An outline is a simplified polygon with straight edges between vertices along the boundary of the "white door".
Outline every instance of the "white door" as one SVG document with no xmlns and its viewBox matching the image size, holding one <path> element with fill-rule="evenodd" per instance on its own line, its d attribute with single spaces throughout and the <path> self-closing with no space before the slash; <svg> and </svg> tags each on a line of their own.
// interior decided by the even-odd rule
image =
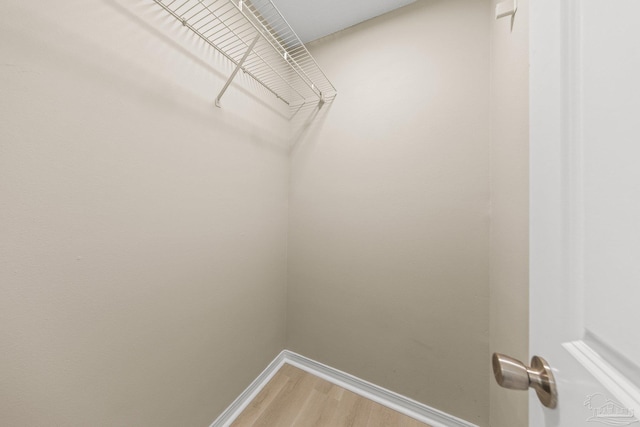
<svg viewBox="0 0 640 427">
<path fill-rule="evenodd" d="M 530 171 L 530 353 L 544 357 L 552 368 L 558 387 L 557 409 L 543 408 L 534 393 L 530 394 L 530 427 L 557 426 L 640 425 L 631 414 L 640 415 L 640 0 L 531 0 Z"/>
</svg>

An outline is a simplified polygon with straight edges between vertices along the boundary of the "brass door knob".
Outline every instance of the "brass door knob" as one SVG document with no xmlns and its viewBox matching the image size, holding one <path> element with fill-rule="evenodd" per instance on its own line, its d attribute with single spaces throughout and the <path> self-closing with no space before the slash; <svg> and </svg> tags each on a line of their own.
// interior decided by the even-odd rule
<svg viewBox="0 0 640 427">
<path fill-rule="evenodd" d="M 546 361 L 542 358 L 538 356 L 533 356 L 531 360 L 531 367 L 528 367 L 518 360 L 502 354 L 494 353 L 492 357 L 492 362 L 493 370 L 497 383 L 504 388 L 519 390 L 526 390 L 530 387 L 534 389 L 539 399 L 544 406 L 554 409 L 557 405 L 557 390 L 555 381 L 551 369 Z"/>
</svg>

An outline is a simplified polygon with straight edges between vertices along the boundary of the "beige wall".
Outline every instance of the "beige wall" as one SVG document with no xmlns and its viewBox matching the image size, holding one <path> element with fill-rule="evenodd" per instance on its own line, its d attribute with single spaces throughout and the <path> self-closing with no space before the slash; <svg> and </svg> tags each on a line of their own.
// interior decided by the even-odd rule
<svg viewBox="0 0 640 427">
<path fill-rule="evenodd" d="M 490 335 L 490 352 L 501 352 L 528 362 L 528 120 L 528 0 L 519 0 L 517 13 L 511 30 L 511 19 L 491 20 L 491 223 Z M 508 390 L 498 387 L 492 376 L 490 382 L 491 413 L 490 422 L 491 427 L 521 427 L 527 425 L 528 403 L 528 393 Z"/>
<path fill-rule="evenodd" d="M 490 2 L 471 0 L 433 0 L 420 2 L 313 43 L 310 49 L 340 91 L 334 103 L 321 113 L 293 150 L 290 204 L 288 343 L 290 349 L 485 427 L 489 418 L 488 378 L 489 288 L 489 34 Z"/>
<path fill-rule="evenodd" d="M 216 109 L 212 103 L 230 68 L 150 1 L 59 2 L 49 5 L 13 0 L 3 3 L 0 24 L 0 420 L 2 426 L 206 426 L 262 371 L 285 345 L 286 244 L 288 175 L 287 123 L 273 98 L 258 99 L 234 85 L 223 99 L 225 109 Z"/>
</svg>

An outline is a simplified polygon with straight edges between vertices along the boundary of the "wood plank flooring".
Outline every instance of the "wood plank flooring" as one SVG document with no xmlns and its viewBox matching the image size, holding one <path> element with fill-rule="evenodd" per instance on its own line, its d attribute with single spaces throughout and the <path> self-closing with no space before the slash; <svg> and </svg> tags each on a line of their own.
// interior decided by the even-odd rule
<svg viewBox="0 0 640 427">
<path fill-rule="evenodd" d="M 240 427 L 259 426 L 266 427 L 348 427 L 430 427 L 425 424 L 413 419 L 290 365 L 285 363 L 281 368 L 234 422 L 231 427 Z"/>
</svg>

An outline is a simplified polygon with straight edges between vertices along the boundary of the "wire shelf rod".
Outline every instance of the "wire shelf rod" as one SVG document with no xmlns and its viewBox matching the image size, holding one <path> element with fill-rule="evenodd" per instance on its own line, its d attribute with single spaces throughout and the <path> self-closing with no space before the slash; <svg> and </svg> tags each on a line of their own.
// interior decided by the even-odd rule
<svg viewBox="0 0 640 427">
<path fill-rule="evenodd" d="M 210 40 L 188 24 L 181 20 L 180 16 L 172 11 L 172 10 L 165 7 L 166 5 L 162 4 L 162 0 L 153 0 L 159 4 L 168 12 L 177 19 L 183 23 L 187 27 L 215 49 L 235 65 L 237 65 L 237 61 L 235 59 L 219 48 Z M 251 72 L 247 70 L 243 70 L 255 80 L 279 99 L 288 104 L 290 102 L 284 99 L 277 93 L 267 85 L 261 82 L 261 80 L 255 77 Z"/>
<path fill-rule="evenodd" d="M 322 94 L 314 87 L 313 83 L 309 84 L 309 79 L 301 74 L 296 70 L 294 69 L 296 72 L 303 80 L 309 87 L 313 93 L 317 96 L 319 100 L 322 99 Z M 277 46 L 273 46 L 273 44 L 269 38 L 265 37 L 268 43 L 272 45 L 274 49 L 278 50 Z M 249 18 L 247 18 L 251 24 L 255 25 Z M 232 0 L 231 2 L 234 6 L 238 7 Z M 244 14 L 240 8 L 237 9 L 241 12 L 240 13 Z M 258 27 L 256 26 L 256 30 L 260 31 Z M 282 49 L 282 46 L 279 47 Z M 272 37 L 270 38 L 273 38 L 273 34 Z"/>
<path fill-rule="evenodd" d="M 159 5 L 231 62 L 235 67 L 231 79 L 241 70 L 249 77 L 288 105 L 297 108 L 301 105 L 308 104 L 312 98 L 321 103 L 335 98 L 336 90 L 279 11 L 270 0 L 154 0 Z M 224 93 L 230 84 L 229 79 L 219 97 Z"/>
<path fill-rule="evenodd" d="M 313 84 L 309 84 L 308 82 L 308 78 L 306 78 L 298 72 L 296 71 L 298 74 L 318 97 L 320 100 L 323 96 L 315 89 Z M 237 9 L 238 7 L 239 12 L 243 14 L 244 16 L 244 13 L 241 8 L 240 8 L 231 0 L 230 1 Z M 265 40 L 274 47 L 274 49 L 278 50 L 276 46 L 273 46 L 273 44 L 269 38 L 265 37 Z M 252 22 L 252 20 L 247 17 L 247 18 L 251 24 L 255 26 L 259 32 L 259 28 Z"/>
</svg>

